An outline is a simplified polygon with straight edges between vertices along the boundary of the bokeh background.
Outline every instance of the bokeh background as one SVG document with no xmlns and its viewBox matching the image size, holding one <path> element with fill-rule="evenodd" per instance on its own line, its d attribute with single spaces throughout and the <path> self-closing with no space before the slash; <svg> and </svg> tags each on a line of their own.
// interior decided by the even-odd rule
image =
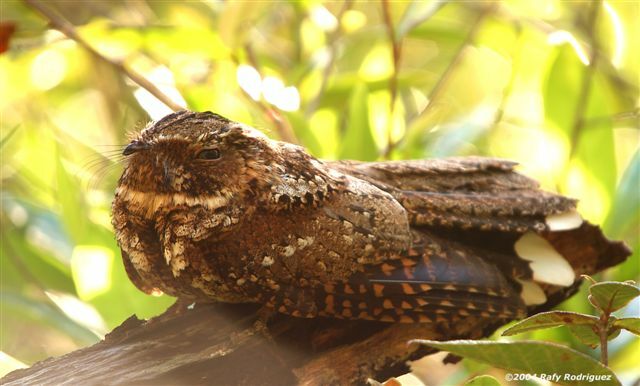
<svg viewBox="0 0 640 386">
<path fill-rule="evenodd" d="M 580 211 L 588 220 L 602 224 L 609 237 L 625 240 L 636 253 L 624 264 L 601 275 L 599 279 L 624 280 L 639 278 L 640 160 L 639 149 L 640 3 L 636 1 L 377 1 L 319 1 L 279 2 L 257 1 L 19 1 L 4 0 L 0 3 L 1 243 L 1 279 L 0 362 L 3 371 L 92 344 L 132 314 L 147 318 L 162 312 L 174 299 L 142 295 L 127 281 L 110 223 L 110 203 L 121 168 L 118 157 L 129 134 L 172 110 L 152 95 L 155 87 L 172 107 L 213 111 L 264 130 L 269 136 L 303 144 L 316 156 L 329 159 L 401 159 L 463 155 L 487 155 L 520 161 L 520 171 L 539 180 L 544 188 L 580 199 Z M 612 343 L 610 365 L 626 383 L 638 378 L 639 341 L 625 333 Z M 454 384 L 489 369 L 467 360 L 437 376 L 442 384 Z M 531 338 L 562 342 L 595 357 L 596 353 L 578 343 L 563 328 L 527 334 Z M 559 308 L 593 313 L 583 292 Z M 638 302 L 626 311 L 638 315 Z M 65 28 L 71 39 L 55 29 Z"/>
</svg>

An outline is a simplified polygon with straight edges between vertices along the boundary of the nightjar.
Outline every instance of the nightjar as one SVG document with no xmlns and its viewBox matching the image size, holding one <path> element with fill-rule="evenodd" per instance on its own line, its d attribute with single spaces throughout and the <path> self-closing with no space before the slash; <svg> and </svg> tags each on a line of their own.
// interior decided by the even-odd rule
<svg viewBox="0 0 640 386">
<path fill-rule="evenodd" d="M 320 161 L 298 146 L 272 140 L 257 130 L 209 112 L 180 111 L 148 125 L 125 149 L 126 164 L 113 201 L 113 224 L 128 276 L 139 289 L 147 293 L 158 291 L 190 301 L 253 303 L 296 317 L 326 317 L 412 323 L 423 322 L 452 327 L 467 320 L 506 321 L 551 307 L 575 292 L 581 274 L 592 274 L 623 261 L 630 253 L 624 243 L 607 241 L 598 227 L 585 222 L 576 212 L 576 200 L 539 190 L 537 182 L 515 172 L 513 162 L 478 157 L 382 162 Z"/>
</svg>

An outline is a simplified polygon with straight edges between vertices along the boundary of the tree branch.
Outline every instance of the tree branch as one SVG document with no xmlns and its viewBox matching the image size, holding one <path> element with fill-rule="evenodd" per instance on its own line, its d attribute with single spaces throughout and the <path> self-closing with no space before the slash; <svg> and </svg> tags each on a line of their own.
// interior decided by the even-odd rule
<svg viewBox="0 0 640 386">
<path fill-rule="evenodd" d="M 268 104 L 261 100 L 254 100 L 248 93 L 243 90 L 243 94 L 247 99 L 250 102 L 257 106 L 270 121 L 274 124 L 280 138 L 282 140 L 289 143 L 298 144 L 299 142 L 294 132 L 286 118 L 275 108 L 270 107 Z M 262 72 L 261 74 L 259 63 L 256 58 L 254 53 L 249 44 L 246 44 L 244 48 L 249 62 L 254 69 L 259 73 L 262 79 Z M 237 66 L 240 65 L 240 60 L 233 54 L 231 58 Z"/>
<path fill-rule="evenodd" d="M 150 321 L 142 321 L 133 316 L 105 337 L 104 341 L 58 358 L 51 358 L 38 363 L 27 369 L 16 370 L 0 380 L 2 385 L 47 384 L 163 384 L 286 385 L 365 384 L 368 378 L 382 380 L 408 372 L 406 361 L 433 352 L 406 343 L 411 339 L 425 336 L 444 339 L 442 329 L 423 324 L 395 324 L 361 321 L 350 321 L 322 318 L 306 319 L 278 315 L 269 324 L 270 339 L 257 332 L 249 333 L 259 305 L 217 304 L 196 304 L 193 309 L 184 309 L 180 312 L 173 308 Z"/>
<path fill-rule="evenodd" d="M 111 66 L 117 71 L 125 75 L 134 82 L 147 91 L 163 103 L 174 111 L 184 110 L 184 107 L 176 103 L 152 83 L 144 77 L 128 67 L 124 63 L 106 57 L 101 54 L 92 46 L 78 34 L 74 26 L 47 6 L 35 0 L 23 0 L 27 5 L 47 19 L 52 27 L 58 30 L 89 52 L 101 61 Z"/>
</svg>

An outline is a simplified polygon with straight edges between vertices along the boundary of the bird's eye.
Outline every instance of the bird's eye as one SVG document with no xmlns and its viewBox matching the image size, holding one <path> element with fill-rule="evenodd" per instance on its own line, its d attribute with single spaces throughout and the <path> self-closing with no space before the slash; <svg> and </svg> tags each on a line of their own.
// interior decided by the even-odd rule
<svg viewBox="0 0 640 386">
<path fill-rule="evenodd" d="M 220 157 L 220 151 L 217 149 L 203 149 L 205 150 L 201 150 L 197 155 L 198 160 L 199 159 L 206 160 L 212 160 L 219 159 Z"/>
</svg>

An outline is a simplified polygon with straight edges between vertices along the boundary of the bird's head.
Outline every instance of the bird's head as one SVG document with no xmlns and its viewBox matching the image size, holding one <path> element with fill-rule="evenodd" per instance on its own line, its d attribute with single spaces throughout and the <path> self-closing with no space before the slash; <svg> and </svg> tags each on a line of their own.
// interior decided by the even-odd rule
<svg viewBox="0 0 640 386">
<path fill-rule="evenodd" d="M 278 142 L 270 140 L 260 131 L 210 112 L 199 113 L 188 111 L 179 111 L 150 124 L 132 139 L 122 152 L 126 159 L 125 167 L 116 192 L 126 200 L 143 205 L 151 205 L 153 210 L 166 204 L 207 204 L 212 207 L 237 199 L 260 195 L 274 179 L 272 171 L 279 168 Z"/>
<path fill-rule="evenodd" d="M 179 111 L 150 124 L 132 139 L 123 152 L 127 161 L 117 189 L 117 196 L 144 208 L 150 213 L 160 207 L 185 204 L 189 206 L 203 205 L 213 209 L 217 207 L 248 200 L 258 201 L 299 200 L 306 202 L 305 196 L 325 189 L 321 162 L 310 156 L 301 147 L 272 140 L 258 130 L 210 112 L 199 113 L 188 111 Z"/>
</svg>

